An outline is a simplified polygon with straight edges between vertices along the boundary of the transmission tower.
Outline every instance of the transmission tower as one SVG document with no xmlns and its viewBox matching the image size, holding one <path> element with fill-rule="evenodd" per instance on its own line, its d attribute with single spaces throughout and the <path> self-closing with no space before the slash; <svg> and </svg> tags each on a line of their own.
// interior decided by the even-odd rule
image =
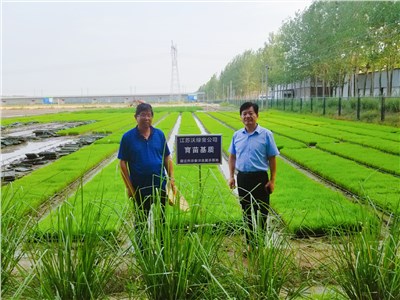
<svg viewBox="0 0 400 300">
<path fill-rule="evenodd" d="M 170 97 L 170 101 L 181 101 L 180 88 L 179 73 L 178 69 L 177 54 L 177 46 L 173 44 L 173 41 L 171 41 L 171 51 L 172 65 L 171 76 Z"/>
</svg>

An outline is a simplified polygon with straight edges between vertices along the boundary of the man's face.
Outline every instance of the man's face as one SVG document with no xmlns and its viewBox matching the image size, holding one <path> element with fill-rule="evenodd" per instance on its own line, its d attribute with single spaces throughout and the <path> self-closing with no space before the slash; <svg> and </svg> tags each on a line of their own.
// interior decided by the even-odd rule
<svg viewBox="0 0 400 300">
<path fill-rule="evenodd" d="M 241 116 L 242 121 L 245 126 L 248 127 L 248 126 L 250 127 L 255 126 L 258 119 L 258 115 L 255 112 L 253 107 L 251 107 L 247 109 L 242 111 Z"/>
<path fill-rule="evenodd" d="M 149 111 L 143 111 L 139 114 L 136 117 L 137 125 L 138 123 L 139 127 L 146 128 L 144 127 L 149 127 L 151 126 L 153 117 L 151 111 L 147 110 Z"/>
</svg>

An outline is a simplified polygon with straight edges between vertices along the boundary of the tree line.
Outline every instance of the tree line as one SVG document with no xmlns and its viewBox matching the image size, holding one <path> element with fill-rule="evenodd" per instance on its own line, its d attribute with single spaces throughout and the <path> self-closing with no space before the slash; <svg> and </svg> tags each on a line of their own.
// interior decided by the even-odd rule
<svg viewBox="0 0 400 300">
<path fill-rule="evenodd" d="M 393 70 L 400 67 L 400 2 L 394 1 L 360 1 L 356 2 L 340 1 L 315 1 L 304 12 L 297 12 L 295 16 L 286 20 L 276 33 L 270 33 L 263 47 L 257 50 L 248 50 L 234 57 L 219 74 L 215 74 L 198 90 L 207 94 L 208 98 L 219 99 L 225 99 L 231 97 L 254 97 L 259 94 L 265 93 L 266 77 L 268 81 L 268 86 L 283 85 L 296 82 L 302 84 L 309 80 L 322 81 L 323 91 L 337 88 L 340 97 L 345 86 L 355 89 L 356 85 L 349 84 L 351 80 L 357 80 L 358 74 L 363 73 L 372 78 L 374 72 L 379 72 L 379 84 L 382 76 L 386 76 L 387 84 L 387 95 L 391 96 L 393 88 Z M 363 84 L 364 91 L 369 89 L 371 97 L 373 80 L 369 80 L 370 87 L 366 87 L 367 79 Z M 347 94 L 356 95 L 356 91 L 349 90 Z"/>
</svg>

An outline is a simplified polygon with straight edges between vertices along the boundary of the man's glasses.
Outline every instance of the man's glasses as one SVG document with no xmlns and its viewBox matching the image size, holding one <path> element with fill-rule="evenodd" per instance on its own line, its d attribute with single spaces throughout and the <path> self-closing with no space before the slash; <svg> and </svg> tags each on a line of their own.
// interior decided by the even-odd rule
<svg viewBox="0 0 400 300">
<path fill-rule="evenodd" d="M 152 114 L 148 113 L 140 113 L 138 116 L 138 117 L 143 118 L 152 118 L 153 117 Z"/>
</svg>

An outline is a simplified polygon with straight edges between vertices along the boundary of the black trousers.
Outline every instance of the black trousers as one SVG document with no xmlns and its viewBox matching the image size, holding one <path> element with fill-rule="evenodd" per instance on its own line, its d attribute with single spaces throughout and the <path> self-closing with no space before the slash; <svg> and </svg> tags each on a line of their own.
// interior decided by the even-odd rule
<svg viewBox="0 0 400 300">
<path fill-rule="evenodd" d="M 138 188 L 136 191 L 135 197 L 138 208 L 141 211 L 137 213 L 136 228 L 136 241 L 138 246 L 141 251 L 143 251 L 145 247 L 144 247 L 142 239 L 144 237 L 141 235 L 145 234 L 146 230 L 149 230 L 147 222 L 151 208 L 151 205 L 157 201 L 158 201 L 157 197 L 161 197 L 159 198 L 161 209 L 159 218 L 155 218 L 154 222 L 156 226 L 164 226 L 165 222 L 165 207 L 167 196 L 166 190 L 159 190 L 159 196 L 155 194 L 155 189 L 149 195 L 149 189 L 142 189 Z M 163 238 L 161 234 L 160 236 L 161 240 L 160 241 L 161 249 L 163 246 Z"/>
<path fill-rule="evenodd" d="M 237 175 L 237 183 L 239 196 L 244 218 L 246 221 L 249 230 L 246 230 L 246 241 L 248 244 L 252 242 L 254 227 L 253 229 L 252 214 L 252 208 L 253 206 L 254 216 L 256 219 L 259 212 L 261 216 L 259 227 L 261 225 L 263 229 L 266 229 L 270 200 L 270 193 L 265 190 L 265 185 L 269 180 L 267 171 L 263 171 L 261 172 L 239 172 Z"/>
<path fill-rule="evenodd" d="M 141 208 L 144 212 L 146 216 L 148 216 L 152 204 L 156 202 L 156 198 L 159 196 L 154 193 L 156 193 L 155 189 L 147 188 L 136 188 L 136 196 L 135 194 L 136 201 L 140 209 Z M 161 189 L 162 190 L 159 190 L 161 206 L 161 209 L 164 210 L 166 202 L 167 196 L 166 191 Z"/>
</svg>

